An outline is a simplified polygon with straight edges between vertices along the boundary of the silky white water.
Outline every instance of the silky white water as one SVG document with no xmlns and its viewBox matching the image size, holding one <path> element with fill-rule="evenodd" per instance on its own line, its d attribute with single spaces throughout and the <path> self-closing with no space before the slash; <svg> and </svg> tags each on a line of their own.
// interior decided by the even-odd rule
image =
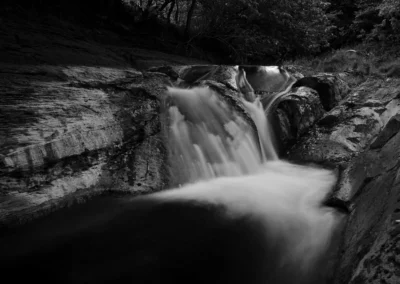
<svg viewBox="0 0 400 284">
<path fill-rule="evenodd" d="M 244 109 L 248 114 L 247 121 L 244 113 L 240 113 L 218 97 L 216 93 L 208 88 L 179 89 L 170 87 L 169 92 L 173 103 L 168 110 L 170 120 L 169 143 L 171 162 L 175 178 L 181 183 L 192 182 L 214 178 L 220 176 L 237 176 L 255 172 L 267 160 L 276 160 L 278 156 L 272 143 L 270 128 L 259 99 L 252 103 L 243 100 Z M 251 118 L 254 122 L 254 128 L 249 122 Z"/>
<path fill-rule="evenodd" d="M 333 233 L 338 223 L 338 218 L 334 209 L 323 207 L 322 203 L 336 183 L 336 177 L 331 171 L 312 167 L 295 165 L 278 159 L 277 153 L 273 144 L 273 134 L 263 108 L 258 97 L 254 102 L 242 101 L 244 108 L 252 119 L 257 129 L 256 133 L 244 115 L 223 100 L 211 89 L 206 87 L 189 89 L 170 88 L 168 92 L 172 99 L 172 104 L 168 109 L 170 120 L 169 142 L 172 171 L 177 183 L 184 186 L 180 189 L 173 190 L 162 193 L 163 198 L 177 198 L 199 200 L 215 203 L 227 204 L 234 214 L 250 214 L 262 219 L 271 236 L 268 240 L 284 246 L 285 250 L 280 260 L 282 267 L 295 264 L 303 273 L 311 272 L 328 251 Z M 287 93 L 283 92 L 272 97 L 268 105 L 269 109 L 274 102 Z"/>
</svg>

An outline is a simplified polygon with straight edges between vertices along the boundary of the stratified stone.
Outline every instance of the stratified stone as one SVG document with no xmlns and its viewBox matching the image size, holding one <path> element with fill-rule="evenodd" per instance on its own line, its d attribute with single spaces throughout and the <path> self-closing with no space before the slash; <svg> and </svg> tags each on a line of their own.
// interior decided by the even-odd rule
<svg viewBox="0 0 400 284">
<path fill-rule="evenodd" d="M 165 173 L 166 152 L 160 135 L 161 125 L 159 115 L 160 103 L 165 93 L 168 78 L 161 73 L 143 74 L 133 69 L 121 69 L 90 67 L 22 66 L 4 65 L 2 69 L 0 88 L 0 218 L 1 224 L 20 222 L 34 217 L 54 208 L 59 207 L 75 198 L 81 198 L 109 190 L 123 190 L 133 192 L 149 192 L 166 187 L 168 177 Z"/>
</svg>

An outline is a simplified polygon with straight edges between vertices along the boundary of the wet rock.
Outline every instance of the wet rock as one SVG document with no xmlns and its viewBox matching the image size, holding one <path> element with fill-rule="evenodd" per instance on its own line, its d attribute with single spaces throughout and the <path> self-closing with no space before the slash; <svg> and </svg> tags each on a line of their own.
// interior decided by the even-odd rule
<svg viewBox="0 0 400 284">
<path fill-rule="evenodd" d="M 174 81 L 178 79 L 179 78 L 179 74 L 177 72 L 176 68 L 174 68 L 170 66 L 161 66 L 159 67 L 153 67 L 148 69 L 147 71 L 150 72 L 155 72 L 162 73 L 170 77 L 170 79 Z"/>
<path fill-rule="evenodd" d="M 290 91 L 281 93 L 264 94 L 263 101 L 269 101 L 275 96 L 278 100 L 272 104 L 276 104 L 273 110 L 266 110 L 271 112 L 270 116 L 277 135 L 277 145 L 280 149 L 282 155 L 286 149 L 290 147 L 318 121 L 318 124 L 327 126 L 337 121 L 338 111 L 326 113 L 326 109 L 320 93 L 309 86 L 301 86 L 295 83 Z M 336 75 L 330 75 L 322 74 L 317 76 L 318 80 L 329 82 L 325 84 L 329 87 L 329 94 L 336 98 L 332 101 L 332 105 L 337 105 L 341 99 L 348 95 L 349 89 L 348 85 Z M 339 143 L 329 143 L 331 147 L 334 147 L 337 151 L 334 156 L 345 150 Z M 321 151 L 319 161 L 326 160 L 325 151 Z M 321 137 L 320 132 L 314 130 L 312 138 Z M 296 149 L 297 154 L 301 154 L 308 151 L 299 151 Z M 340 87 L 334 86 L 335 82 L 339 82 Z M 340 133 L 333 134 L 337 136 L 343 135 Z M 296 82 L 301 82 L 305 78 L 300 79 Z M 267 108 L 269 104 L 264 102 Z"/>
<path fill-rule="evenodd" d="M 378 260 L 387 261 L 389 255 L 380 248 L 394 247 L 395 237 L 388 237 L 393 223 L 390 219 L 394 212 L 393 205 L 396 201 L 399 190 L 398 178 L 399 174 L 399 146 L 400 140 L 398 116 L 400 112 L 398 98 L 398 89 L 400 85 L 400 81 L 387 83 L 377 80 L 372 80 L 364 83 L 357 88 L 337 106 L 323 116 L 321 120 L 288 152 L 288 158 L 297 161 L 317 163 L 338 169 L 339 181 L 336 189 L 327 204 L 342 208 L 347 214 L 345 225 L 340 240 L 341 244 L 336 259 L 336 269 L 332 268 L 335 273 L 332 277 L 332 282 L 343 284 L 353 279 L 351 283 L 374 283 L 383 272 L 376 269 L 379 265 Z M 376 261 L 374 265 L 367 262 L 372 260 Z"/>
<path fill-rule="evenodd" d="M 306 136 L 289 151 L 289 155 L 293 160 L 302 161 L 317 161 L 320 163 L 345 167 L 350 160 L 366 148 L 378 134 L 386 123 L 389 117 L 393 116 L 398 107 L 395 91 L 391 94 L 392 101 L 388 96 L 385 101 L 381 99 L 381 93 L 380 88 L 374 91 L 368 82 L 366 85 L 362 85 L 357 88 L 336 107 L 324 115 L 313 129 L 311 133 Z M 373 106 L 370 102 L 374 102 Z"/>
<path fill-rule="evenodd" d="M 213 65 L 195 65 L 191 66 L 178 66 L 174 67 L 177 71 L 181 80 L 179 85 L 183 87 L 187 87 L 195 84 L 199 84 L 203 81 L 212 81 L 220 83 L 225 85 L 225 86 L 234 90 L 237 90 L 236 78 L 237 72 L 237 68 L 233 66 Z"/>
<path fill-rule="evenodd" d="M 304 77 L 297 80 L 291 88 L 308 87 L 317 91 L 323 106 L 326 111 L 330 110 L 337 105 L 339 101 L 349 94 L 350 90 L 347 83 L 338 76 L 331 74 L 323 73 L 312 76 Z"/>
<path fill-rule="evenodd" d="M 86 67 L 24 66 L 3 65 L 0 89 L 0 213 L 1 224 L 20 222 L 32 218 L 73 199 L 89 196 L 105 190 L 124 190 L 134 192 L 160 190 L 167 185 L 167 176 L 164 172 L 166 154 L 161 142 L 159 110 L 162 97 L 168 80 L 165 75 L 157 73 L 140 73 L 133 69 L 121 69 Z"/>
<path fill-rule="evenodd" d="M 368 265 L 367 260 L 373 258 L 386 258 L 390 256 L 386 251 L 379 249 L 381 245 L 389 247 L 393 245 L 389 239 L 391 219 L 399 192 L 400 154 L 400 133 L 398 133 L 378 149 L 370 149 L 356 158 L 343 176 L 340 183 L 340 188 L 335 197 L 348 203 L 351 210 L 344 233 L 341 247 L 342 253 L 338 261 L 338 272 L 335 283 L 349 283 L 349 278 L 353 278 L 352 284 L 356 282 L 362 274 L 369 275 L 365 282 L 374 283 L 374 275 L 376 281 L 380 281 L 376 277 L 379 273 L 380 261 L 373 265 Z M 399 237 L 398 233 L 393 236 L 394 240 Z M 371 270 L 376 271 L 371 274 Z M 365 268 L 369 269 L 364 272 Z"/>
<path fill-rule="evenodd" d="M 223 84 L 230 88 L 237 90 L 236 77 L 239 67 L 244 69 L 246 72 L 247 79 L 252 86 L 255 92 L 270 92 L 282 90 L 289 86 L 293 81 L 295 79 L 301 78 L 303 75 L 297 71 L 290 69 L 286 70 L 286 66 L 281 74 L 276 66 L 235 66 L 213 65 L 193 65 L 191 66 L 175 66 L 171 68 L 177 73 L 178 73 L 179 77 L 187 86 L 193 84 L 206 80 L 218 82 Z M 166 74 L 172 71 L 162 71 Z"/>
<path fill-rule="evenodd" d="M 291 75 L 292 76 L 297 80 L 302 78 L 305 76 L 303 75 L 304 71 L 303 66 L 290 65 L 286 65 L 282 67 L 288 71 Z"/>
<path fill-rule="evenodd" d="M 323 109 L 318 96 L 316 92 L 307 88 L 298 88 L 297 90 L 292 92 L 281 101 L 271 115 L 273 125 L 277 134 L 278 145 L 280 145 L 281 152 L 289 146 L 294 144 L 300 137 L 308 131 L 310 127 L 314 125 L 323 115 L 325 113 Z"/>
<path fill-rule="evenodd" d="M 278 66 L 268 66 L 246 65 L 240 65 L 238 68 L 246 73 L 246 77 L 250 85 L 251 85 L 255 92 L 277 92 L 285 90 L 288 87 L 296 80 L 287 70 Z"/>
<path fill-rule="evenodd" d="M 378 233 L 375 241 L 371 241 L 371 248 L 359 263 L 349 283 L 353 284 L 364 283 L 371 283 L 375 284 L 386 283 L 400 283 L 400 275 L 399 271 L 400 267 L 400 226 L 399 218 L 400 206 L 399 202 L 400 198 L 398 185 L 399 183 L 399 174 L 398 174 L 394 183 L 395 189 L 394 187 L 395 192 L 391 192 L 391 196 L 396 200 L 394 206 L 391 206 L 384 216 L 387 219 L 383 219 L 381 229 Z M 390 201 L 388 205 L 392 205 L 393 201 Z"/>
<path fill-rule="evenodd" d="M 218 65 L 197 65 L 193 66 L 185 66 L 179 69 L 179 78 L 190 84 L 204 80 L 209 79 L 216 71 L 219 67 Z"/>
<path fill-rule="evenodd" d="M 400 114 L 397 114 L 389 120 L 385 127 L 377 138 L 373 141 L 371 145 L 371 149 L 375 149 L 381 147 L 386 143 L 395 135 L 400 131 Z"/>
<path fill-rule="evenodd" d="M 24 222 L 53 210 L 107 191 L 141 194 L 164 189 L 169 186 L 168 151 L 165 144 L 168 117 L 164 115 L 166 96 L 166 86 L 170 86 L 174 79 L 173 71 L 178 72 L 180 67 L 153 69 L 143 72 L 128 68 L 112 68 L 77 66 L 72 67 L 3 65 L 0 84 L 0 226 Z M 236 110 L 240 112 L 250 129 L 257 136 L 257 131 L 254 123 L 245 110 L 235 86 L 235 72 L 233 67 L 220 66 L 213 74 L 212 80 L 203 80 L 189 85 L 207 86 L 214 90 Z M 173 72 L 168 76 L 163 73 Z"/>
</svg>

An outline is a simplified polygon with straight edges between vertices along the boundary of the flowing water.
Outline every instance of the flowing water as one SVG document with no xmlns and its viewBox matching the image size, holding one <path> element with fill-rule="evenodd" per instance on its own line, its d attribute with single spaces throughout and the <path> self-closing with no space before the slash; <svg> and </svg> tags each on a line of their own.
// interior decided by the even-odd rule
<svg viewBox="0 0 400 284">
<path fill-rule="evenodd" d="M 168 142 L 173 176 L 178 180 L 178 184 L 191 183 L 201 180 L 206 180 L 221 176 L 238 176 L 256 172 L 265 161 L 279 159 L 272 141 L 273 135 L 262 106 L 258 97 L 253 103 L 242 100 L 243 112 L 239 112 L 223 100 L 211 89 L 206 87 L 202 88 L 185 89 L 169 88 L 172 104 L 168 110 L 170 121 L 170 131 L 168 135 Z M 244 111 L 246 111 L 254 122 L 255 128 L 246 119 Z"/>
<path fill-rule="evenodd" d="M 334 209 L 323 207 L 322 203 L 336 183 L 336 177 L 331 171 L 312 167 L 296 165 L 280 160 L 274 146 L 274 136 L 259 98 L 252 103 L 242 99 L 243 108 L 253 120 L 256 126 L 258 135 L 254 135 L 254 130 L 244 118 L 243 114 L 232 108 L 212 90 L 206 87 L 187 90 L 174 88 L 169 88 L 169 95 L 172 99 L 172 104 L 169 109 L 170 121 L 169 145 L 171 150 L 171 164 L 180 183 L 194 184 L 185 188 L 185 198 L 200 200 L 204 199 L 210 202 L 230 204 L 239 212 L 258 211 L 258 214 L 264 216 L 268 229 L 273 231 L 281 242 L 285 243 L 286 250 L 283 262 L 296 263 L 302 272 L 314 269 L 317 262 L 321 261 L 329 249 L 333 232 L 338 224 L 338 217 Z M 287 90 L 270 97 L 267 101 L 267 114 L 275 102 L 287 95 Z M 203 180 L 208 180 L 209 193 L 204 190 Z M 224 182 L 220 182 L 219 176 L 225 176 Z M 221 184 L 213 187 L 213 183 Z M 173 191 L 167 194 L 175 195 Z M 213 190 L 216 186 L 220 190 Z"/>
<path fill-rule="evenodd" d="M 336 183 L 336 176 L 329 170 L 297 165 L 279 159 L 273 143 L 273 133 L 259 98 L 252 102 L 238 100 L 239 109 L 227 103 L 223 97 L 208 87 L 187 89 L 169 88 L 170 103 L 167 109 L 168 139 L 171 172 L 175 184 L 181 187 L 137 198 L 106 196 L 59 211 L 20 229 L 0 237 L 1 266 L 4 279 L 13 279 L 19 283 L 37 280 L 43 283 L 182 283 L 298 284 L 325 283 L 325 273 L 330 270 L 328 259 L 332 238 L 338 223 L 338 218 L 335 210 L 321 205 Z M 274 102 L 286 94 L 281 93 L 271 98 Z"/>
</svg>

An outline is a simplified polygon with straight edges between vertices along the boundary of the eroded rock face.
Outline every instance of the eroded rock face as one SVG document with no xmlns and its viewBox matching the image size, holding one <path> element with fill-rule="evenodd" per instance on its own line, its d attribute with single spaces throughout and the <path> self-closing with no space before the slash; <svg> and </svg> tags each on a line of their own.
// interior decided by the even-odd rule
<svg viewBox="0 0 400 284">
<path fill-rule="evenodd" d="M 303 137 L 301 142 L 296 145 L 291 151 L 289 155 L 293 160 L 318 162 L 324 164 L 337 165 L 345 168 L 352 157 L 356 156 L 367 147 L 378 134 L 391 116 L 397 112 L 398 107 L 396 91 L 389 92 L 388 89 L 378 89 L 374 92 L 373 83 L 367 82 L 357 88 L 344 100 L 336 107 L 329 112 L 325 114 L 307 136 Z M 375 82 L 375 85 L 380 83 Z M 383 98 L 383 91 L 385 94 Z"/>
<path fill-rule="evenodd" d="M 84 67 L 18 66 L 8 65 L 2 67 L 0 106 L 0 174 L 0 217 L 1 224 L 19 222 L 59 205 L 71 197 L 89 196 L 105 190 L 124 190 L 135 192 L 159 190 L 167 185 L 167 176 L 165 172 L 165 151 L 160 132 L 159 106 L 168 80 L 165 75 L 158 73 L 141 73 L 131 69 L 123 69 Z"/>
<path fill-rule="evenodd" d="M 325 112 L 323 109 L 322 105 L 316 92 L 307 88 L 300 88 L 292 92 L 279 103 L 276 109 L 270 114 L 277 136 L 278 141 L 277 145 L 281 145 L 280 152 L 283 152 L 289 146 L 294 144 L 303 134 L 307 132 L 312 125 L 322 117 Z"/>
<path fill-rule="evenodd" d="M 329 74 L 325 73 L 321 73 L 310 77 L 306 77 L 300 78 L 294 83 L 293 88 L 303 87 L 307 87 L 315 90 L 318 94 L 321 102 L 325 110 L 328 111 L 337 105 L 345 96 L 349 94 L 350 89 L 347 83 L 337 75 Z"/>
<path fill-rule="evenodd" d="M 338 169 L 339 181 L 337 188 L 328 203 L 341 207 L 348 213 L 341 239 L 341 243 L 337 258 L 335 274 L 331 280 L 335 283 L 348 283 L 352 279 L 352 283 L 372 283 L 379 280 L 378 276 L 385 274 L 388 283 L 398 283 L 392 281 L 397 278 L 398 269 L 388 268 L 395 260 L 386 252 L 391 248 L 395 247 L 398 239 L 395 235 L 396 229 L 393 220 L 394 209 L 399 190 L 398 184 L 399 156 L 399 105 L 398 101 L 400 82 L 396 81 L 387 82 L 374 80 L 370 80 L 359 86 L 337 106 L 323 116 L 307 135 L 302 138 L 289 152 L 288 157 L 292 160 L 322 164 Z M 386 264 L 385 273 L 376 267 L 381 265 L 379 261 Z"/>
<path fill-rule="evenodd" d="M 272 104 L 276 106 L 266 110 L 271 119 L 277 134 L 277 144 L 282 155 L 286 149 L 294 144 L 301 136 L 309 131 L 309 129 L 327 113 L 324 104 L 324 98 L 316 89 L 309 86 L 302 86 L 301 80 L 308 77 L 298 76 L 298 80 L 287 93 L 284 92 L 276 94 L 263 94 L 263 100 L 267 101 L 276 96 L 276 101 Z M 328 89 L 328 95 L 332 98 L 331 107 L 336 106 L 349 92 L 349 86 L 339 76 L 330 74 L 319 74 L 318 80 L 324 81 Z M 339 88 L 334 84 L 338 82 Z"/>
<path fill-rule="evenodd" d="M 380 281 L 384 279 L 375 277 L 383 274 L 379 268 L 380 264 L 372 265 L 368 263 L 368 259 L 379 258 L 385 259 L 391 257 L 377 245 L 373 246 L 374 242 L 381 243 L 382 239 L 386 239 L 382 245 L 388 247 L 393 247 L 393 240 L 389 240 L 394 230 L 388 230 L 390 226 L 395 225 L 391 217 L 400 191 L 399 177 L 400 171 L 400 131 L 394 136 L 386 139 L 382 147 L 368 150 L 353 160 L 341 179 L 340 188 L 336 196 L 346 201 L 349 205 L 351 212 L 344 232 L 343 241 L 341 248 L 343 252 L 339 261 L 337 283 L 347 283 L 354 269 L 358 268 L 351 283 L 375 283 L 371 280 Z M 385 136 L 391 131 L 386 127 L 377 138 Z M 399 279 L 394 269 L 391 276 L 386 274 L 387 278 Z M 365 282 L 358 282 L 364 278 Z M 397 236 L 393 236 L 395 241 Z M 398 283 L 389 281 L 388 283 Z"/>
</svg>

